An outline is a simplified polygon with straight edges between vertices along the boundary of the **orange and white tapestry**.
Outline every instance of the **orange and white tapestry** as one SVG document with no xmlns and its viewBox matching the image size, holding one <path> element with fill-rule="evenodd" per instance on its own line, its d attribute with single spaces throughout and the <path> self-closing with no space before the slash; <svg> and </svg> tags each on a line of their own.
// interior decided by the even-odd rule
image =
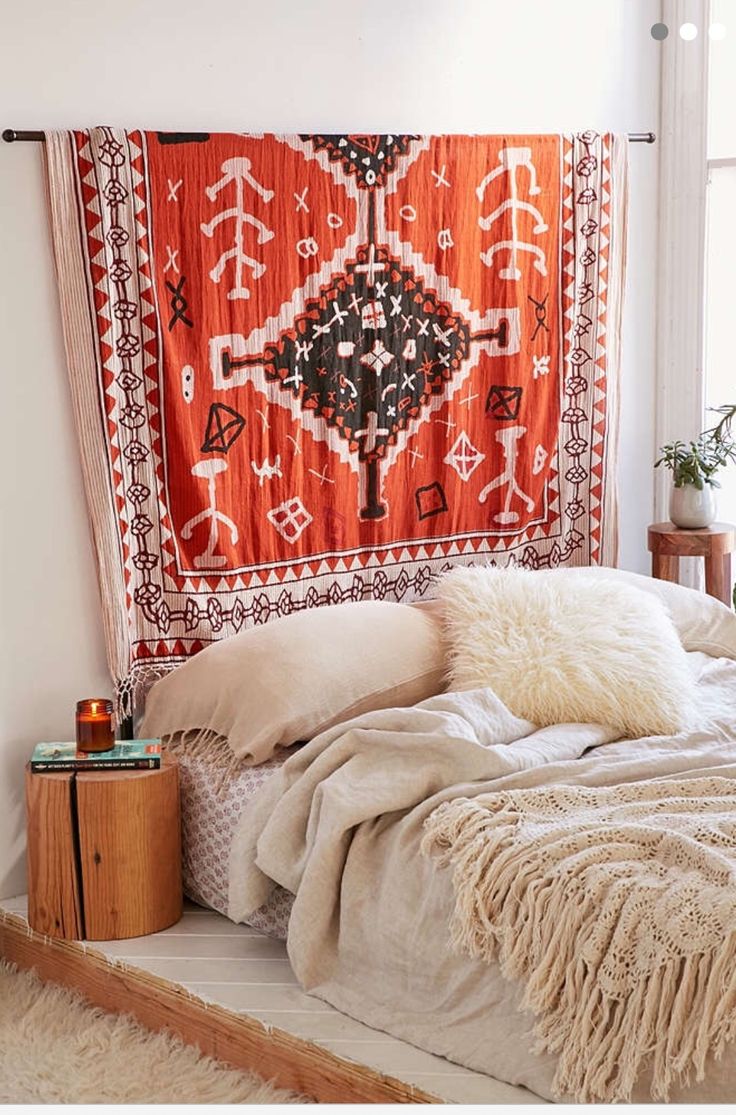
<svg viewBox="0 0 736 1115">
<path fill-rule="evenodd" d="M 516 563 L 529 568 L 615 562 L 614 473 L 619 335 L 625 249 L 626 138 L 589 132 L 574 136 L 264 135 L 143 132 L 103 128 L 47 134 L 49 193 L 66 345 L 105 606 L 110 663 L 122 699 L 142 676 L 170 668 L 212 641 L 305 607 L 369 598 L 410 601 L 427 594 L 434 574 L 458 562 Z"/>
</svg>

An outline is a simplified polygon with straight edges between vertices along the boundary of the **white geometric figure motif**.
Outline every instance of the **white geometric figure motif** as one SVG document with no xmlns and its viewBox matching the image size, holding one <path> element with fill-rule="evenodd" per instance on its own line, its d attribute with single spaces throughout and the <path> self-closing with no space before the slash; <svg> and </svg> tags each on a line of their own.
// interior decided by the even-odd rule
<svg viewBox="0 0 736 1115">
<path fill-rule="evenodd" d="M 343 218 L 338 214 L 334 212 L 329 212 L 327 215 L 326 220 L 329 227 L 333 229 L 339 229 L 343 224 Z"/>
<path fill-rule="evenodd" d="M 361 319 L 363 329 L 377 329 L 386 327 L 386 321 L 385 312 L 382 303 L 378 301 L 370 301 L 362 308 Z"/>
<path fill-rule="evenodd" d="M 244 227 L 248 223 L 257 230 L 257 243 L 262 246 L 276 235 L 259 219 L 245 209 L 245 186 L 249 186 L 268 204 L 274 196 L 274 192 L 263 187 L 250 172 L 252 163 L 247 157 L 227 159 L 221 164 L 222 176 L 216 183 L 206 187 L 205 191 L 209 199 L 214 202 L 221 190 L 232 184 L 235 188 L 235 206 L 222 211 L 209 222 L 201 224 L 201 231 L 209 238 L 213 237 L 216 226 L 228 220 L 234 220 L 234 247 L 221 255 L 216 265 L 210 272 L 210 278 L 218 284 L 229 260 L 235 260 L 235 284 L 227 295 L 229 300 L 246 299 L 250 297 L 250 291 L 243 283 L 243 269 L 245 265 L 251 269 L 254 279 L 259 279 L 267 269 L 264 264 L 246 255 L 243 247 Z"/>
<path fill-rule="evenodd" d="M 227 564 L 229 558 L 215 553 L 219 532 L 218 522 L 229 528 L 232 546 L 238 542 L 239 534 L 236 525 L 230 518 L 217 510 L 216 501 L 216 475 L 226 470 L 228 466 L 227 460 L 216 459 L 198 461 L 190 470 L 194 476 L 207 479 L 208 487 L 208 506 L 205 510 L 189 519 L 181 528 L 181 536 L 186 540 L 190 539 L 194 528 L 202 521 L 210 520 L 210 531 L 208 541 L 204 551 L 192 559 L 196 568 L 221 567 Z"/>
<path fill-rule="evenodd" d="M 165 275 L 172 268 L 178 275 L 180 272 L 178 261 L 179 249 L 173 249 L 167 243 L 166 247 L 167 255 L 167 259 L 163 270 Z"/>
<path fill-rule="evenodd" d="M 353 353 L 355 349 L 355 342 L 347 340 L 338 341 L 337 348 L 337 353 L 338 357 L 349 358 Z"/>
<path fill-rule="evenodd" d="M 305 186 L 301 194 L 294 192 L 294 199 L 297 201 L 296 212 L 298 212 L 302 209 L 308 213 L 310 212 L 309 208 L 306 201 L 306 197 L 309 187 Z"/>
<path fill-rule="evenodd" d="M 487 174 L 476 189 L 478 200 L 482 202 L 487 187 L 498 175 L 507 174 L 511 196 L 488 215 L 478 218 L 478 225 L 486 231 L 509 209 L 511 213 L 512 239 L 497 242 L 484 252 L 479 253 L 483 264 L 491 268 L 494 255 L 500 250 L 509 250 L 511 254 L 509 266 L 500 270 L 499 274 L 502 279 L 516 281 L 522 277 L 518 265 L 518 252 L 523 251 L 536 255 L 533 265 L 542 276 L 547 274 L 545 253 L 538 247 L 520 239 L 518 225 L 519 211 L 531 212 L 536 222 L 532 232 L 537 235 L 547 230 L 548 226 L 539 210 L 528 202 L 519 200 L 518 193 L 517 169 L 522 166 L 528 171 L 530 179 L 528 192 L 531 196 L 541 192 L 536 179 L 536 169 L 532 160 L 532 152 L 530 147 L 513 148 L 503 148 L 498 155 L 500 165 Z"/>
<path fill-rule="evenodd" d="M 247 354 L 247 345 L 246 338 L 241 334 L 225 334 L 208 338 L 208 361 L 214 388 L 218 391 L 242 386 L 248 380 L 249 368 L 230 368 L 230 361 L 234 361 Z"/>
<path fill-rule="evenodd" d="M 191 404 L 194 397 L 194 368 L 190 365 L 184 365 L 181 371 L 181 378 L 182 396 L 187 404 Z"/>
<path fill-rule="evenodd" d="M 444 419 L 438 418 L 437 421 L 446 427 L 446 437 L 448 440 L 452 430 L 456 428 L 457 424 L 454 420 L 450 419 Z"/>
<path fill-rule="evenodd" d="M 417 218 L 417 214 L 416 209 L 412 206 L 407 204 L 401 207 L 399 211 L 399 216 L 404 220 L 411 222 L 415 221 Z"/>
<path fill-rule="evenodd" d="M 402 354 L 403 359 L 408 360 L 414 360 L 416 357 L 416 340 L 412 338 L 406 341 Z"/>
<path fill-rule="evenodd" d="M 358 391 L 354 383 L 343 374 L 340 374 L 339 379 L 340 392 L 342 396 L 347 391 L 353 399 L 358 397 Z"/>
<path fill-rule="evenodd" d="M 301 257 L 306 259 L 317 255 L 319 251 L 319 246 L 316 240 L 312 236 L 298 241 L 296 245 L 296 251 Z"/>
<path fill-rule="evenodd" d="M 446 171 L 446 165 L 443 164 L 439 173 L 432 168 L 431 173 L 435 179 L 435 187 L 438 188 L 442 185 L 449 188 L 451 184 L 445 177 Z"/>
<path fill-rule="evenodd" d="M 375 257 L 376 253 L 375 244 L 371 242 L 368 258 L 368 263 L 354 266 L 354 271 L 360 273 L 366 273 L 368 285 L 372 287 L 375 283 L 375 273 L 386 270 L 386 263 L 377 263 Z"/>
<path fill-rule="evenodd" d="M 453 467 L 462 481 L 466 482 L 485 458 L 485 454 L 474 447 L 467 434 L 463 431 L 459 435 L 454 444 L 444 459 L 444 463 Z"/>
<path fill-rule="evenodd" d="M 437 237 L 437 243 L 440 250 L 445 251 L 454 246 L 454 242 L 450 228 L 444 228 L 439 231 Z"/>
<path fill-rule="evenodd" d="M 381 340 L 377 339 L 374 343 L 370 351 L 364 354 L 359 360 L 360 364 L 367 367 L 375 372 L 379 377 L 383 371 L 394 359 L 394 355 L 388 351 Z"/>
<path fill-rule="evenodd" d="M 539 356 L 533 355 L 533 378 L 536 379 L 542 376 L 549 374 L 550 368 L 550 355 Z"/>
<path fill-rule="evenodd" d="M 543 468 L 549 455 L 543 445 L 538 444 L 535 449 L 532 471 L 534 475 L 538 475 Z"/>
<path fill-rule="evenodd" d="M 181 187 L 183 183 L 183 179 L 180 178 L 176 183 L 172 183 L 171 179 L 167 177 L 168 192 L 167 201 L 171 201 L 178 202 L 178 191 Z"/>
<path fill-rule="evenodd" d="M 292 385 L 297 392 L 300 389 L 303 383 L 303 376 L 299 367 L 297 364 L 292 375 L 283 379 L 283 385 Z"/>
<path fill-rule="evenodd" d="M 327 467 L 326 465 L 321 473 L 314 469 L 310 468 L 307 470 L 320 481 L 320 487 L 322 487 L 325 482 L 335 485 L 335 480 L 330 478 L 327 474 Z"/>
<path fill-rule="evenodd" d="M 319 336 L 325 334 L 329 334 L 333 324 L 342 325 L 343 321 L 348 315 L 348 310 L 341 310 L 337 301 L 333 301 L 333 317 L 323 325 L 313 324 L 313 338 L 315 339 Z"/>
<path fill-rule="evenodd" d="M 279 534 L 290 544 L 294 544 L 299 538 L 313 518 L 303 505 L 301 500 L 298 496 L 287 500 L 266 513 L 266 518 L 274 527 Z"/>
<path fill-rule="evenodd" d="M 268 457 L 264 458 L 263 463 L 259 466 L 255 460 L 251 460 L 251 466 L 254 472 L 259 479 L 259 487 L 263 487 L 264 480 L 273 478 L 274 476 L 282 478 L 280 455 L 277 454 L 272 465 Z"/>
<path fill-rule="evenodd" d="M 369 411 L 367 419 L 367 427 L 356 432 L 355 437 L 364 439 L 363 454 L 372 452 L 376 449 L 377 436 L 387 436 L 390 432 L 387 428 L 378 428 L 378 414 L 374 411 Z"/>
<path fill-rule="evenodd" d="M 518 441 L 528 432 L 525 426 L 513 426 L 500 428 L 496 434 L 496 440 L 502 447 L 505 463 L 504 469 L 498 476 L 482 489 L 478 497 L 480 503 L 484 504 L 491 491 L 506 484 L 506 493 L 503 510 L 493 516 L 495 521 L 502 525 L 516 524 L 519 520 L 519 513 L 510 510 L 511 500 L 514 493 L 526 504 L 529 513 L 534 509 L 534 501 L 520 489 L 515 476 L 518 451 Z"/>
</svg>

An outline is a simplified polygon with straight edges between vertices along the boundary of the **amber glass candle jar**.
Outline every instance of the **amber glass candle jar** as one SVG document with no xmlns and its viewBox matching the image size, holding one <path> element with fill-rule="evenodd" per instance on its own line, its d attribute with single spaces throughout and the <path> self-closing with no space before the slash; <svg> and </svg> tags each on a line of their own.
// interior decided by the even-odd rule
<svg viewBox="0 0 736 1115">
<path fill-rule="evenodd" d="M 77 702 L 76 711 L 76 740 L 78 750 L 86 752 L 102 752 L 112 749 L 114 745 L 114 737 L 112 723 L 112 700 L 93 698 Z"/>
</svg>

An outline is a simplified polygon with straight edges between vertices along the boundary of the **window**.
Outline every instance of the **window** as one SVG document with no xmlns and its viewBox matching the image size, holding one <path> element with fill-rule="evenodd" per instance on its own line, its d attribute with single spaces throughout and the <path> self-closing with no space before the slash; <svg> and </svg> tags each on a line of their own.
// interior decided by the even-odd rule
<svg viewBox="0 0 736 1115">
<path fill-rule="evenodd" d="M 736 402 L 736 5 L 733 0 L 712 0 L 708 93 L 708 213 L 706 247 L 705 352 L 705 396 L 706 408 Z M 736 466 L 730 466 L 720 477 L 722 486 L 719 495 L 719 520 L 736 522 Z M 706 412 L 706 426 L 714 425 L 714 416 Z"/>
</svg>

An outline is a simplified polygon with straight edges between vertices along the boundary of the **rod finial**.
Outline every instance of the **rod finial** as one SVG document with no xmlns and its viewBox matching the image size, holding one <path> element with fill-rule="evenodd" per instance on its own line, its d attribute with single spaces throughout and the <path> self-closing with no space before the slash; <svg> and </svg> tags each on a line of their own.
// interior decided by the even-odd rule
<svg viewBox="0 0 736 1115">
<path fill-rule="evenodd" d="M 2 131 L 2 138 L 5 142 L 10 143 L 14 142 L 16 139 L 16 130 L 8 128 Z"/>
</svg>

